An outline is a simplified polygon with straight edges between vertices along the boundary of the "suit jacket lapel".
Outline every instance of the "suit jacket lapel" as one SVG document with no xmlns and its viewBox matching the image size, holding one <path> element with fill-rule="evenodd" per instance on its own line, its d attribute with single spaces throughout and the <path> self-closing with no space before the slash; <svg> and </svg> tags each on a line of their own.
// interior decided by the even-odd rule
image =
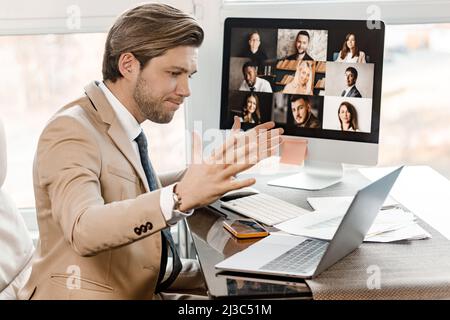
<svg viewBox="0 0 450 320">
<path fill-rule="evenodd" d="M 347 96 L 349 97 L 353 97 L 355 94 L 355 86 L 353 86 L 349 92 Z"/>
<path fill-rule="evenodd" d="M 119 149 L 132 165 L 138 174 L 145 187 L 145 191 L 149 192 L 150 190 L 146 176 L 141 164 L 129 140 L 112 107 L 109 103 L 101 90 L 97 85 L 95 81 L 85 87 L 85 92 L 97 110 L 100 117 L 104 122 L 110 125 L 108 132 L 109 135 Z"/>
</svg>

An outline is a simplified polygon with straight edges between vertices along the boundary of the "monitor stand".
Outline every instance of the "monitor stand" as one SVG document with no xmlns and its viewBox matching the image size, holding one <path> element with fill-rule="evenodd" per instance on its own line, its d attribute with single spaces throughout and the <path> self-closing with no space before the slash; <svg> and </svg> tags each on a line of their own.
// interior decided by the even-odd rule
<svg viewBox="0 0 450 320">
<path fill-rule="evenodd" d="M 343 167 L 341 163 L 336 163 L 313 161 L 304 160 L 304 165 L 300 173 L 276 179 L 268 182 L 268 185 L 309 190 L 320 190 L 340 182 L 343 176 Z"/>
</svg>

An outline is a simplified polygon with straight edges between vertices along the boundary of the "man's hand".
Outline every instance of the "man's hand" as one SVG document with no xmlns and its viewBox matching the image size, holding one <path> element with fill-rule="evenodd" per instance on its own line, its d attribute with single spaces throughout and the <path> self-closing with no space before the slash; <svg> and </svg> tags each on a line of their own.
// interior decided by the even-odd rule
<svg viewBox="0 0 450 320">
<path fill-rule="evenodd" d="M 256 182 L 254 178 L 242 180 L 235 179 L 235 175 L 251 167 L 261 160 L 276 154 L 281 141 L 281 136 L 284 130 L 280 128 L 274 129 L 275 122 L 268 122 L 261 124 L 246 132 L 240 132 L 240 122 L 238 117 L 234 117 L 234 122 L 230 136 L 222 146 L 214 151 L 208 160 L 202 160 L 202 146 L 201 139 L 197 133 L 193 132 L 193 164 L 190 165 L 181 181 L 177 185 L 175 191 L 181 198 L 181 205 L 179 209 L 182 211 L 186 211 L 207 205 L 215 201 L 224 194 L 229 191 L 252 185 Z"/>
</svg>

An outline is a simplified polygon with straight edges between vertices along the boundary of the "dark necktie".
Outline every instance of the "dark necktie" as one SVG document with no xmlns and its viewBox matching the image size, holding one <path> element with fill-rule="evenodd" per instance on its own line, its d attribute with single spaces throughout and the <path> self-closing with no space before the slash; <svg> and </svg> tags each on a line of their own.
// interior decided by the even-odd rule
<svg viewBox="0 0 450 320">
<path fill-rule="evenodd" d="M 255 90 L 255 86 L 251 86 L 250 89 L 251 92 L 254 92 Z"/>
<path fill-rule="evenodd" d="M 162 249 L 161 264 L 156 289 L 156 293 L 166 290 L 173 282 L 176 279 L 182 268 L 182 264 L 175 246 L 174 241 L 170 232 L 170 228 L 161 230 L 162 244 Z M 143 130 L 135 140 L 138 145 L 141 162 L 151 191 L 158 189 L 157 178 L 149 160 L 148 153 L 147 140 Z M 168 260 L 168 256 L 167 243 L 172 253 L 173 261 L 173 268 L 169 277 L 163 282 Z"/>
</svg>

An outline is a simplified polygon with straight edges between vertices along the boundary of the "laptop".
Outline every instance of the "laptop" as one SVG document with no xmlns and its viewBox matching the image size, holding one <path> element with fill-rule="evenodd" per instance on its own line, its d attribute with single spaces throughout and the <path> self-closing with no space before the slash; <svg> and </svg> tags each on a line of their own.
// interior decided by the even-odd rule
<svg viewBox="0 0 450 320">
<path fill-rule="evenodd" d="M 327 241 L 296 236 L 273 234 L 263 239 L 246 249 L 217 264 L 215 269 L 238 272 L 262 274 L 309 279 L 317 276 L 325 270 L 352 252 L 360 246 L 403 167 L 403 166 L 358 191 L 352 202 L 341 221 L 331 241 Z"/>
</svg>

